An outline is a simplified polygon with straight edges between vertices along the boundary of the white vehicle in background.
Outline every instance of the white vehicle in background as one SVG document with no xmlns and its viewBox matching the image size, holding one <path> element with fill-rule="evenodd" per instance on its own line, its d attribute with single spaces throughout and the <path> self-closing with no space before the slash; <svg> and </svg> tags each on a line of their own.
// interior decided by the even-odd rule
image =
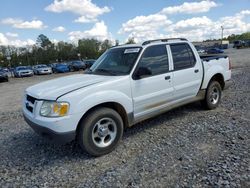
<svg viewBox="0 0 250 188">
<path fill-rule="evenodd" d="M 94 64 L 89 71 L 84 74 L 78 74 L 60 78 L 49 81 L 32 86 L 26 89 L 23 104 L 23 111 L 24 117 L 28 124 L 39 134 L 52 140 L 63 142 L 67 142 L 77 139 L 82 148 L 94 156 L 98 156 L 106 154 L 112 151 L 118 144 L 122 137 L 124 128 L 129 127 L 141 121 L 165 112 L 179 106 L 200 100 L 207 109 L 214 109 L 219 105 L 223 90 L 229 85 L 231 76 L 231 68 L 228 56 L 204 56 L 200 57 L 193 45 L 185 39 L 179 39 L 163 39 L 146 41 L 141 44 L 126 45 L 114 47 L 106 51 Z"/>
<path fill-rule="evenodd" d="M 40 64 L 42 65 L 37 65 L 33 67 L 34 74 L 38 75 L 51 74 L 52 74 L 52 70 L 51 67 L 48 66 L 44 64 Z"/>
<path fill-rule="evenodd" d="M 200 54 L 205 54 L 207 52 L 203 49 L 199 49 L 196 51 Z"/>
</svg>

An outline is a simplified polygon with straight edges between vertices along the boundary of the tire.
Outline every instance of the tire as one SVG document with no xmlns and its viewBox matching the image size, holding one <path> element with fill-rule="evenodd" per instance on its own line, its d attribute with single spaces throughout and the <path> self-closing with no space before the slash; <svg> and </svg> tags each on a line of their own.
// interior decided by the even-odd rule
<svg viewBox="0 0 250 188">
<path fill-rule="evenodd" d="M 112 109 L 108 108 L 99 108 L 88 114 L 80 123 L 79 128 L 77 133 L 78 143 L 80 144 L 81 148 L 85 150 L 90 154 L 94 156 L 99 156 L 107 154 L 114 150 L 117 146 L 122 137 L 123 133 L 123 123 L 122 119 L 118 113 Z"/>
<path fill-rule="evenodd" d="M 219 104 L 221 99 L 222 93 L 222 89 L 220 84 L 218 83 L 220 82 L 215 81 L 211 81 L 209 84 L 207 89 L 205 98 L 202 102 L 202 104 L 206 109 L 211 110 L 216 108 Z"/>
</svg>

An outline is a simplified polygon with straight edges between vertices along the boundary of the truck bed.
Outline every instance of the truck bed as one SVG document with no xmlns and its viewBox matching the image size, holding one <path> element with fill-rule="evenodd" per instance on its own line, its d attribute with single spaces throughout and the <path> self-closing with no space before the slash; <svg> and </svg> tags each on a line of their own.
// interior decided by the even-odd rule
<svg viewBox="0 0 250 188">
<path fill-rule="evenodd" d="M 223 76 L 224 81 L 226 81 L 230 79 L 231 78 L 230 61 L 228 56 L 226 55 L 201 55 L 200 57 L 202 61 L 204 73 L 203 77 L 203 81 L 201 89 L 206 89 L 212 76 L 213 76 L 215 71 Z"/>
<path fill-rule="evenodd" d="M 200 58 L 204 61 L 217 60 L 222 58 L 226 58 L 225 59 L 229 57 L 226 55 L 200 55 Z"/>
</svg>

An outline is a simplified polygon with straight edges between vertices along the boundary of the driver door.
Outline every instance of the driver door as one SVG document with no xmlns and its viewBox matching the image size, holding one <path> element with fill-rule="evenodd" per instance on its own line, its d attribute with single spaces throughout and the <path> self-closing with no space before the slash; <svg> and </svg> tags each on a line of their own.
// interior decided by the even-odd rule
<svg viewBox="0 0 250 188">
<path fill-rule="evenodd" d="M 145 49 L 137 66 L 133 74 L 131 81 L 132 92 L 134 108 L 134 114 L 135 120 L 139 118 L 162 108 L 173 99 L 173 95 L 174 91 L 172 83 L 172 72 L 170 72 L 169 60 L 166 45 L 164 44 L 158 45 L 150 46 L 146 49 Z M 142 75 L 139 79 L 137 75 L 136 77 L 137 72 L 140 72 L 140 68 L 147 69 L 150 74 Z"/>
</svg>

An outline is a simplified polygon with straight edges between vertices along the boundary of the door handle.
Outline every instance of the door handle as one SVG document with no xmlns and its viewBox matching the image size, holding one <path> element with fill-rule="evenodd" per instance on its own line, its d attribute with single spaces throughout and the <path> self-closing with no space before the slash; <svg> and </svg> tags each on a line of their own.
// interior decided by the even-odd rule
<svg viewBox="0 0 250 188">
<path fill-rule="evenodd" d="M 172 77 L 169 76 L 165 76 L 165 80 L 168 80 Z"/>
<path fill-rule="evenodd" d="M 197 73 L 199 72 L 199 69 L 195 69 L 194 72 Z"/>
</svg>

